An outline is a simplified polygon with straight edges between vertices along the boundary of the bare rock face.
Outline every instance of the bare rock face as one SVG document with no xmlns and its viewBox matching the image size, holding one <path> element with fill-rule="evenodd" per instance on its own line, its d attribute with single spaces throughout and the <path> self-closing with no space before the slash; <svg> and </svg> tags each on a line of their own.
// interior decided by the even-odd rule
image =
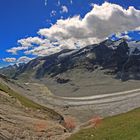
<svg viewBox="0 0 140 140">
<path fill-rule="evenodd" d="M 64 84 L 70 81 L 70 79 L 63 78 L 59 77 L 56 77 L 56 82 L 62 84 Z"/>
</svg>

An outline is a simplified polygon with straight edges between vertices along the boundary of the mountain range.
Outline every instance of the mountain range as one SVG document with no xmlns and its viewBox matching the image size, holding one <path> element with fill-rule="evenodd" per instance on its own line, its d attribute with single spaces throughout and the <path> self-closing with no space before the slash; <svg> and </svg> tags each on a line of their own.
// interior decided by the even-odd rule
<svg viewBox="0 0 140 140">
<path fill-rule="evenodd" d="M 140 51 L 139 42 L 129 42 L 125 39 L 121 39 L 114 41 L 107 39 L 98 44 L 90 45 L 80 49 L 72 50 L 66 49 L 51 55 L 39 57 L 26 63 L 10 65 L 7 67 L 0 68 L 0 104 L 1 111 L 0 115 L 1 125 L 0 139 L 4 140 L 17 138 L 24 139 L 31 139 L 25 134 L 30 134 L 30 137 L 36 136 L 39 139 L 43 138 L 59 139 L 69 137 L 70 133 L 75 127 L 79 129 L 79 126 L 86 126 L 81 124 L 89 120 L 94 115 L 98 114 L 104 117 L 117 114 L 138 107 L 139 103 L 138 97 L 135 97 L 136 91 L 139 91 L 140 67 Z M 128 100 L 126 93 L 132 94 Z M 129 101 L 133 100 L 135 105 Z M 23 136 L 23 130 L 26 132 Z M 109 99 L 106 97 L 109 95 Z M 113 98 L 114 94 L 116 98 Z"/>
<path fill-rule="evenodd" d="M 84 70 L 89 72 L 89 73 L 97 69 L 101 71 L 105 70 L 104 74 L 114 75 L 116 79 L 120 79 L 124 81 L 130 79 L 140 79 L 140 55 L 139 42 L 128 42 L 124 39 L 120 39 L 115 41 L 108 39 L 98 44 L 95 44 L 87 46 L 81 49 L 71 50 L 67 49 L 63 50 L 62 51 L 48 56 L 38 57 L 36 59 L 32 60 L 26 64 L 13 65 L 0 69 L 0 73 L 4 74 L 9 77 L 12 78 L 17 79 L 20 77 L 24 77 L 24 79 L 27 77 L 38 79 L 44 78 L 47 77 L 55 77 L 59 83 L 67 82 L 71 79 L 64 79 L 58 76 L 68 71 L 79 69 Z"/>
</svg>

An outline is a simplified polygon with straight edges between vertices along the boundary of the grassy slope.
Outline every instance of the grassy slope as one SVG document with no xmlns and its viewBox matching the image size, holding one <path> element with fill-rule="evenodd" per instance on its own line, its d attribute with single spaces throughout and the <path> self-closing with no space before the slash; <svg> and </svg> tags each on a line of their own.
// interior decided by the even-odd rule
<svg viewBox="0 0 140 140">
<path fill-rule="evenodd" d="M 137 109 L 130 112 L 116 116 L 107 118 L 105 118 L 102 122 L 96 129 L 94 128 L 90 128 L 81 130 L 77 133 L 73 135 L 69 138 L 66 140 L 140 140 L 140 109 Z"/>
<path fill-rule="evenodd" d="M 5 92 L 10 96 L 17 99 L 18 100 L 19 100 L 22 105 L 29 108 L 42 110 L 43 111 L 47 112 L 48 117 L 54 118 L 55 119 L 59 119 L 57 120 L 62 119 L 62 116 L 58 113 L 53 110 L 46 107 L 40 105 L 25 97 L 16 92 L 12 89 L 10 88 L 6 85 L 2 83 L 0 83 L 0 90 Z"/>
</svg>

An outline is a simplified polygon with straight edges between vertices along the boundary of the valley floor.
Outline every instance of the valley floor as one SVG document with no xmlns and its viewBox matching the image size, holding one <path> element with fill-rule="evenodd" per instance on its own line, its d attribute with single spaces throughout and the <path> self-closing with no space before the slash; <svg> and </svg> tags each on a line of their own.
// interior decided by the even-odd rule
<svg viewBox="0 0 140 140">
<path fill-rule="evenodd" d="M 106 94 L 95 95 L 82 97 L 67 97 L 57 96 L 50 91 L 46 86 L 46 85 L 42 83 L 37 81 L 24 82 L 17 81 L 13 81 L 13 83 L 9 83 L 11 88 L 16 90 L 19 94 L 18 96 L 14 93 L 14 97 L 10 96 L 5 90 L 5 93 L 1 87 L 0 96 L 0 139 L 4 140 L 11 139 L 16 140 L 17 136 L 21 139 L 31 139 L 31 137 L 36 137 L 37 140 L 42 140 L 46 139 L 53 140 L 63 140 L 67 138 L 71 133 L 65 132 L 65 128 L 56 121 L 49 119 L 47 113 L 38 108 L 45 106 L 51 108 L 60 114 L 61 114 L 66 118 L 70 119 L 74 124 L 77 129 L 75 131 L 80 130 L 79 126 L 93 118 L 97 117 L 101 118 L 105 118 L 109 116 L 114 116 L 118 114 L 125 113 L 136 108 L 140 107 L 140 101 L 139 103 L 140 95 L 140 89 L 131 88 L 131 90 L 121 92 L 117 92 Z M 97 130 L 97 137 L 95 137 L 95 140 L 98 140 L 98 136 L 101 130 L 108 131 L 107 136 L 104 138 L 109 138 L 109 140 L 119 140 L 112 137 L 115 136 L 115 138 L 118 132 L 119 135 L 119 127 L 121 122 L 123 127 L 126 127 L 121 120 L 126 120 L 131 129 L 136 129 L 135 126 L 136 123 L 134 122 L 134 125 L 128 123 L 127 119 L 133 122 L 133 114 L 135 119 L 135 115 L 137 117 L 139 110 L 134 112 L 123 115 L 118 116 L 125 116 L 115 120 L 116 117 L 110 118 L 103 120 L 103 128 Z M 91 128 L 91 129 L 82 130 L 77 134 L 73 136 L 70 140 L 82 140 L 81 137 L 85 140 L 94 140 L 94 135 L 95 129 Z M 25 105 L 34 107 L 31 109 L 27 107 L 23 107 L 23 103 L 21 105 L 20 99 Z M 117 132 L 115 133 L 115 125 L 118 126 Z M 17 100 L 16 101 L 16 95 L 20 100 Z M 127 134 L 130 130 L 128 126 L 128 128 Z M 80 133 L 84 133 L 86 135 L 81 135 Z M 112 138 L 108 136 L 111 133 Z M 138 118 L 136 118 L 138 123 L 139 125 Z M 140 127 L 137 124 L 136 127 Z M 103 138 L 105 132 L 103 132 Z M 24 98 L 19 98 L 22 96 Z"/>
<path fill-rule="evenodd" d="M 115 75 L 107 75 L 105 70 L 96 69 L 95 71 L 90 72 L 85 70 L 79 69 L 75 69 L 73 70 L 67 71 L 64 73 L 58 75 L 57 77 L 64 79 L 68 79 L 71 81 L 64 83 L 59 83 L 56 81 L 56 77 L 50 78 L 49 77 L 42 79 L 38 82 L 40 82 L 46 85 L 51 91 L 54 95 L 62 97 L 80 97 L 97 95 L 113 93 L 117 92 L 121 92 L 136 89 L 140 87 L 140 85 L 139 80 L 128 80 L 124 82 L 123 82 L 119 79 L 116 78 Z"/>
<path fill-rule="evenodd" d="M 28 89 L 28 93 L 24 92 L 24 96 L 25 95 L 31 99 L 45 106 L 49 106 L 55 110 L 56 110 L 65 116 L 71 116 L 77 119 L 77 122 L 82 123 L 86 121 L 87 121 L 94 116 L 99 116 L 103 117 L 112 116 L 129 111 L 136 108 L 140 107 L 140 101 L 139 103 L 140 95 L 140 89 L 131 88 L 129 87 L 132 90 L 128 90 L 121 92 L 115 92 L 107 94 L 103 94 L 88 96 L 80 97 L 76 97 L 70 96 L 72 97 L 67 97 L 57 96 L 50 91 L 46 86 L 46 85 L 40 83 L 36 83 L 30 82 L 32 83 L 27 83 L 23 85 L 22 85 L 24 90 Z M 136 87 L 140 87 L 138 82 Z"/>
</svg>

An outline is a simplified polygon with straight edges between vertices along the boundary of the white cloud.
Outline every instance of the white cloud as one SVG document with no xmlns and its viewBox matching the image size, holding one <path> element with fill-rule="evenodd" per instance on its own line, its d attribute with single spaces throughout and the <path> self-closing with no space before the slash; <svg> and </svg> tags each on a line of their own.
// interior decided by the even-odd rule
<svg viewBox="0 0 140 140">
<path fill-rule="evenodd" d="M 133 7 L 129 7 L 128 9 L 124 9 L 124 8 L 116 4 L 113 4 L 106 2 L 101 5 L 97 5 L 95 4 L 92 10 L 86 14 L 84 18 L 79 17 L 81 16 L 76 16 L 71 18 L 58 20 L 56 23 L 49 28 L 40 29 L 38 33 L 40 37 L 29 38 L 18 41 L 20 45 L 20 47 L 25 47 L 25 54 L 46 55 L 59 51 L 66 48 L 71 49 L 75 49 L 77 45 L 78 46 L 80 47 L 84 47 L 91 44 L 96 43 L 104 39 L 112 34 L 120 32 L 120 33 L 125 32 L 130 30 L 134 30 L 139 27 L 140 27 L 140 10 L 137 10 Z M 16 50 L 16 48 L 12 48 L 9 52 Z M 54 43 L 56 43 L 59 45 L 54 45 Z M 18 50 L 22 48 L 17 48 Z M 46 39 L 41 39 L 41 38 L 45 38 Z M 36 44 L 35 46 L 33 45 Z"/>
<path fill-rule="evenodd" d="M 29 48 L 27 45 L 27 47 L 23 46 L 18 46 L 20 47 L 14 47 L 12 48 L 7 50 L 7 52 L 14 54 L 17 54 L 18 50 L 19 51 L 25 50 Z"/>
<path fill-rule="evenodd" d="M 128 32 L 123 32 L 125 33 L 116 33 L 115 36 L 120 39 L 123 38 L 127 40 L 131 40 L 132 39 L 128 34 Z"/>
<path fill-rule="evenodd" d="M 12 63 L 26 63 L 33 59 L 34 58 L 30 58 L 26 56 L 23 56 L 17 59 L 13 57 L 9 57 L 1 59 L 5 62 Z"/>
<path fill-rule="evenodd" d="M 20 57 L 17 61 L 17 63 L 26 63 L 33 59 L 34 58 L 30 58 L 26 56 L 24 56 Z"/>
<path fill-rule="evenodd" d="M 131 40 L 132 38 L 128 35 L 124 35 L 120 38 L 123 38 L 127 40 Z"/>
<path fill-rule="evenodd" d="M 58 42 L 62 45 L 68 46 L 74 48 L 74 44 L 78 42 L 81 47 L 84 47 L 84 45 L 88 45 L 91 43 L 97 42 L 104 39 L 111 34 L 115 33 L 116 32 L 123 32 L 128 30 L 132 30 L 139 26 L 140 24 L 140 11 L 137 10 L 130 6 L 127 10 L 118 5 L 105 2 L 102 6 L 96 5 L 95 4 L 93 8 L 89 13 L 88 12 L 82 20 L 79 16 L 71 18 L 64 20 L 58 20 L 57 23 L 50 28 L 42 29 L 38 33 L 42 36 L 48 37 L 51 40 L 58 40 Z"/>
<path fill-rule="evenodd" d="M 90 6 L 93 7 L 94 7 L 95 3 L 91 3 Z"/>
<path fill-rule="evenodd" d="M 140 11 L 137 10 L 133 7 L 129 7 L 127 10 L 122 8 L 121 6 L 115 4 L 111 4 L 106 2 L 104 4 L 100 6 L 96 5 L 95 4 L 93 10 L 86 15 L 82 21 L 88 30 L 90 30 L 92 31 L 89 31 L 89 35 L 94 36 L 101 39 L 104 38 L 113 33 L 120 32 L 122 32 L 135 29 L 137 27 L 140 25 Z"/>
<path fill-rule="evenodd" d="M 38 47 L 28 51 L 25 51 L 26 56 L 27 55 L 30 54 L 39 56 L 43 56 L 53 54 L 53 53 L 61 51 L 61 48 L 59 47 L 50 47 L 52 48 L 48 47 L 40 46 Z"/>
<path fill-rule="evenodd" d="M 13 63 L 16 62 L 16 58 L 12 57 L 6 57 L 8 58 L 3 58 L 2 60 L 9 63 Z"/>
<path fill-rule="evenodd" d="M 52 17 L 56 15 L 56 11 L 54 10 L 52 10 L 50 14 L 51 18 Z"/>
<path fill-rule="evenodd" d="M 29 37 L 25 39 L 18 40 L 18 43 L 22 45 L 22 46 L 26 46 L 27 47 L 28 46 L 32 46 L 34 44 L 42 44 L 42 40 L 43 41 L 41 38 L 37 37 Z"/>
<path fill-rule="evenodd" d="M 58 0 L 58 1 L 57 5 L 60 6 L 61 4 L 60 0 Z"/>
<path fill-rule="evenodd" d="M 140 31 L 140 26 L 136 28 L 135 31 Z"/>
<path fill-rule="evenodd" d="M 14 47 L 10 49 L 9 49 L 6 51 L 13 54 L 17 54 L 18 51 L 27 50 L 31 48 L 35 45 L 40 45 L 44 43 L 44 40 L 38 37 L 29 37 L 27 38 L 18 40 L 18 44 L 19 46 L 18 47 Z"/>
<path fill-rule="evenodd" d="M 61 13 L 68 13 L 68 9 L 67 6 L 63 5 L 61 7 Z"/>
<path fill-rule="evenodd" d="M 47 6 L 48 2 L 48 0 L 45 0 L 45 6 Z"/>
</svg>

